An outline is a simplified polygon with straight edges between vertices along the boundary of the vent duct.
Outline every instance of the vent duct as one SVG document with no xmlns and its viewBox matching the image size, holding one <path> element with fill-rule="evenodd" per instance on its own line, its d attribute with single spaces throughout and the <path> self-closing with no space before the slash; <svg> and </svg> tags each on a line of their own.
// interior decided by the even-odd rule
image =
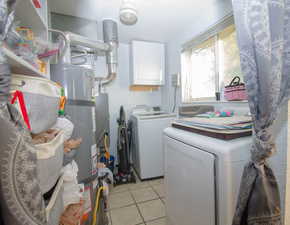
<svg viewBox="0 0 290 225">
<path fill-rule="evenodd" d="M 118 33 L 117 24 L 115 21 L 108 19 L 104 20 L 103 21 L 103 35 L 104 41 L 108 46 L 109 44 L 109 49 L 106 53 L 106 60 L 108 71 L 108 75 L 105 79 L 101 79 L 101 85 L 105 85 L 109 83 L 116 78 L 118 66 L 118 44 L 119 46 L 118 37 Z"/>
</svg>

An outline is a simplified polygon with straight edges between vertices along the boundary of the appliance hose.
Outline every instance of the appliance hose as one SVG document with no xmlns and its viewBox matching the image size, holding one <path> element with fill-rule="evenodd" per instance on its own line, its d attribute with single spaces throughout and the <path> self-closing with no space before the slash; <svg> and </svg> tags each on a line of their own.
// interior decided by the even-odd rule
<svg viewBox="0 0 290 225">
<path fill-rule="evenodd" d="M 95 207 L 93 213 L 93 218 L 92 225 L 96 225 L 97 223 L 97 214 L 99 206 L 100 199 L 101 195 L 101 192 L 105 190 L 106 188 L 102 186 L 102 187 L 99 188 L 97 194 L 95 205 Z"/>
<path fill-rule="evenodd" d="M 104 141 L 105 153 L 105 157 L 108 161 L 110 159 L 110 155 L 109 150 L 108 141 L 109 137 L 108 139 L 108 134 L 106 133 L 104 137 Z"/>
</svg>

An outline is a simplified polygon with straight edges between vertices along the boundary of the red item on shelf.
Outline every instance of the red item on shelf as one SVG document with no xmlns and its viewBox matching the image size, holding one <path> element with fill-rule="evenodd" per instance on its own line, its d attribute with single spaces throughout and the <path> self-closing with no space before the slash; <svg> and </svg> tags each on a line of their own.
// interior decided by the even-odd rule
<svg viewBox="0 0 290 225">
<path fill-rule="evenodd" d="M 33 0 L 33 3 L 36 8 L 41 8 L 41 4 L 39 0 Z"/>
<path fill-rule="evenodd" d="M 40 59 L 52 56 L 58 54 L 59 50 L 60 49 L 53 49 L 55 50 L 51 50 L 44 53 L 38 55 L 39 60 Z"/>
</svg>

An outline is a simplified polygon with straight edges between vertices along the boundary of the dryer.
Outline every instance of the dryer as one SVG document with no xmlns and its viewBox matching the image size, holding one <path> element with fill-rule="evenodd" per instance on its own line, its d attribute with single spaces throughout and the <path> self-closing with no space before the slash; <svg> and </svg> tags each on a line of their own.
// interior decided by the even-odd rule
<svg viewBox="0 0 290 225">
<path fill-rule="evenodd" d="M 235 209 L 243 168 L 250 158 L 250 150 L 252 141 L 251 137 L 247 137 L 226 141 L 208 137 L 174 128 L 167 128 L 164 132 L 165 168 L 165 180 L 166 208 L 168 221 L 168 225 L 190 225 L 194 224 L 201 225 L 231 225 Z"/>
</svg>

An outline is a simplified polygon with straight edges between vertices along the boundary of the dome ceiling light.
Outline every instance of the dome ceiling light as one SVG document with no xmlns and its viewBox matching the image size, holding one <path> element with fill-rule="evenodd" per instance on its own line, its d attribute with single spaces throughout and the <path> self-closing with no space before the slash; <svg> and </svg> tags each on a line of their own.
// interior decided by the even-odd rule
<svg viewBox="0 0 290 225">
<path fill-rule="evenodd" d="M 137 23 L 138 17 L 138 13 L 136 7 L 136 5 L 134 0 L 123 0 L 122 3 L 120 10 L 120 20 L 123 24 L 128 25 L 133 25 Z"/>
</svg>

